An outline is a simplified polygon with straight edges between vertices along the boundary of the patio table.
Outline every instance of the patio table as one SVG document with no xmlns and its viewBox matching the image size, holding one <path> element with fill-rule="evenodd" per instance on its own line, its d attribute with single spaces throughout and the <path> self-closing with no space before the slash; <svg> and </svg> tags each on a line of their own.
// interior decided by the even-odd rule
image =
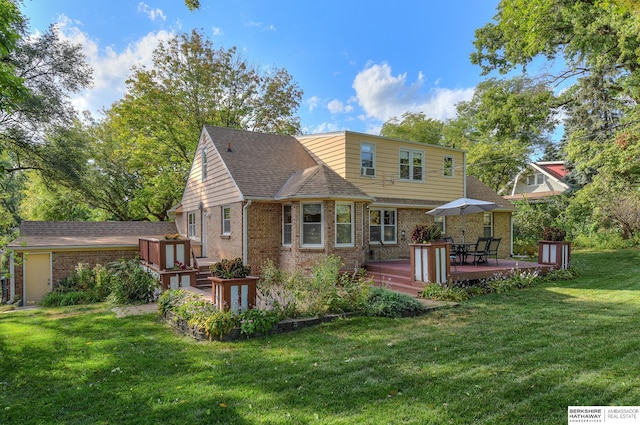
<svg viewBox="0 0 640 425">
<path fill-rule="evenodd" d="M 471 249 L 475 247 L 476 243 L 453 243 L 451 248 L 453 252 L 458 258 L 458 264 L 466 264 L 467 255 Z"/>
</svg>

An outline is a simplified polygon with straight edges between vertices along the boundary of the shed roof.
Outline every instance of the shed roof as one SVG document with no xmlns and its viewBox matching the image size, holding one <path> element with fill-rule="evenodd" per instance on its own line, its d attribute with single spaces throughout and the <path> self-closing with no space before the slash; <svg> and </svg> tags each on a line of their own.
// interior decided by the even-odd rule
<svg viewBox="0 0 640 425">
<path fill-rule="evenodd" d="M 475 177 L 471 176 L 467 176 L 466 179 L 466 197 L 481 200 L 492 202 L 500 206 L 496 211 L 514 211 L 517 209 L 510 202 L 502 197 Z"/>
<path fill-rule="evenodd" d="M 81 222 L 46 221 L 23 221 L 20 226 L 20 236 L 9 244 L 9 248 L 19 251 L 24 251 L 30 248 L 41 249 L 100 248 L 137 247 L 139 238 L 161 238 L 166 234 L 174 234 L 178 232 L 174 222 L 135 222 L 131 221 Z"/>
</svg>

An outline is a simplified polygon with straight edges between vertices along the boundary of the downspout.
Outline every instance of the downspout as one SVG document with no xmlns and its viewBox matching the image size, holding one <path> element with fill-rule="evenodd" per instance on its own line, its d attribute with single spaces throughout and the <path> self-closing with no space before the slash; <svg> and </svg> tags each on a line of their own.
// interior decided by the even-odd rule
<svg viewBox="0 0 640 425">
<path fill-rule="evenodd" d="M 467 196 L 467 190 L 466 171 L 466 152 L 463 152 L 463 197 L 466 198 Z"/>
<path fill-rule="evenodd" d="M 514 256 L 514 252 L 513 250 L 514 246 L 513 244 L 514 240 L 513 235 L 513 213 L 509 216 L 510 220 L 510 256 L 512 257 Z"/>
<path fill-rule="evenodd" d="M 242 253 L 243 263 L 247 265 L 248 253 L 248 220 L 247 215 L 248 207 L 252 204 L 252 200 L 250 198 L 243 207 L 243 242 Z"/>
<path fill-rule="evenodd" d="M 10 279 L 10 291 L 9 296 L 10 302 L 14 303 L 13 302 L 15 298 L 15 269 L 14 256 L 14 252 L 11 252 L 10 257 L 9 271 Z"/>
</svg>

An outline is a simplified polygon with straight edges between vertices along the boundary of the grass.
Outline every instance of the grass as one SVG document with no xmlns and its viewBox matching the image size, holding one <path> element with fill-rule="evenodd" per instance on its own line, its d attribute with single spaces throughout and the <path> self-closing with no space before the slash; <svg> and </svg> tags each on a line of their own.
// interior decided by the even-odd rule
<svg viewBox="0 0 640 425">
<path fill-rule="evenodd" d="M 581 276 L 573 281 L 555 282 L 529 289 L 476 297 L 464 302 L 457 308 L 408 319 L 358 318 L 341 320 L 292 333 L 234 343 L 198 343 L 176 334 L 153 314 L 116 318 L 106 305 L 18 311 L 0 314 L 0 422 L 4 424 L 109 424 L 114 423 L 145 424 L 215 424 L 566 424 L 568 405 L 638 405 L 640 397 L 640 251 L 627 250 L 602 252 L 585 251 L 573 254 Z"/>
</svg>

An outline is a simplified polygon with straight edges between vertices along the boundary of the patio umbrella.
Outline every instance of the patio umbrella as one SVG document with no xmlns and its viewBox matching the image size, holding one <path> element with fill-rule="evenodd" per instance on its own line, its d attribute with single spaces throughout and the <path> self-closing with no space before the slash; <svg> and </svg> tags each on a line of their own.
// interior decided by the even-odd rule
<svg viewBox="0 0 640 425">
<path fill-rule="evenodd" d="M 463 244 L 465 242 L 464 215 L 474 213 L 489 211 L 494 210 L 500 206 L 492 202 L 468 198 L 460 198 L 440 206 L 426 213 L 430 215 L 438 216 L 461 215 L 462 240 Z"/>
</svg>

